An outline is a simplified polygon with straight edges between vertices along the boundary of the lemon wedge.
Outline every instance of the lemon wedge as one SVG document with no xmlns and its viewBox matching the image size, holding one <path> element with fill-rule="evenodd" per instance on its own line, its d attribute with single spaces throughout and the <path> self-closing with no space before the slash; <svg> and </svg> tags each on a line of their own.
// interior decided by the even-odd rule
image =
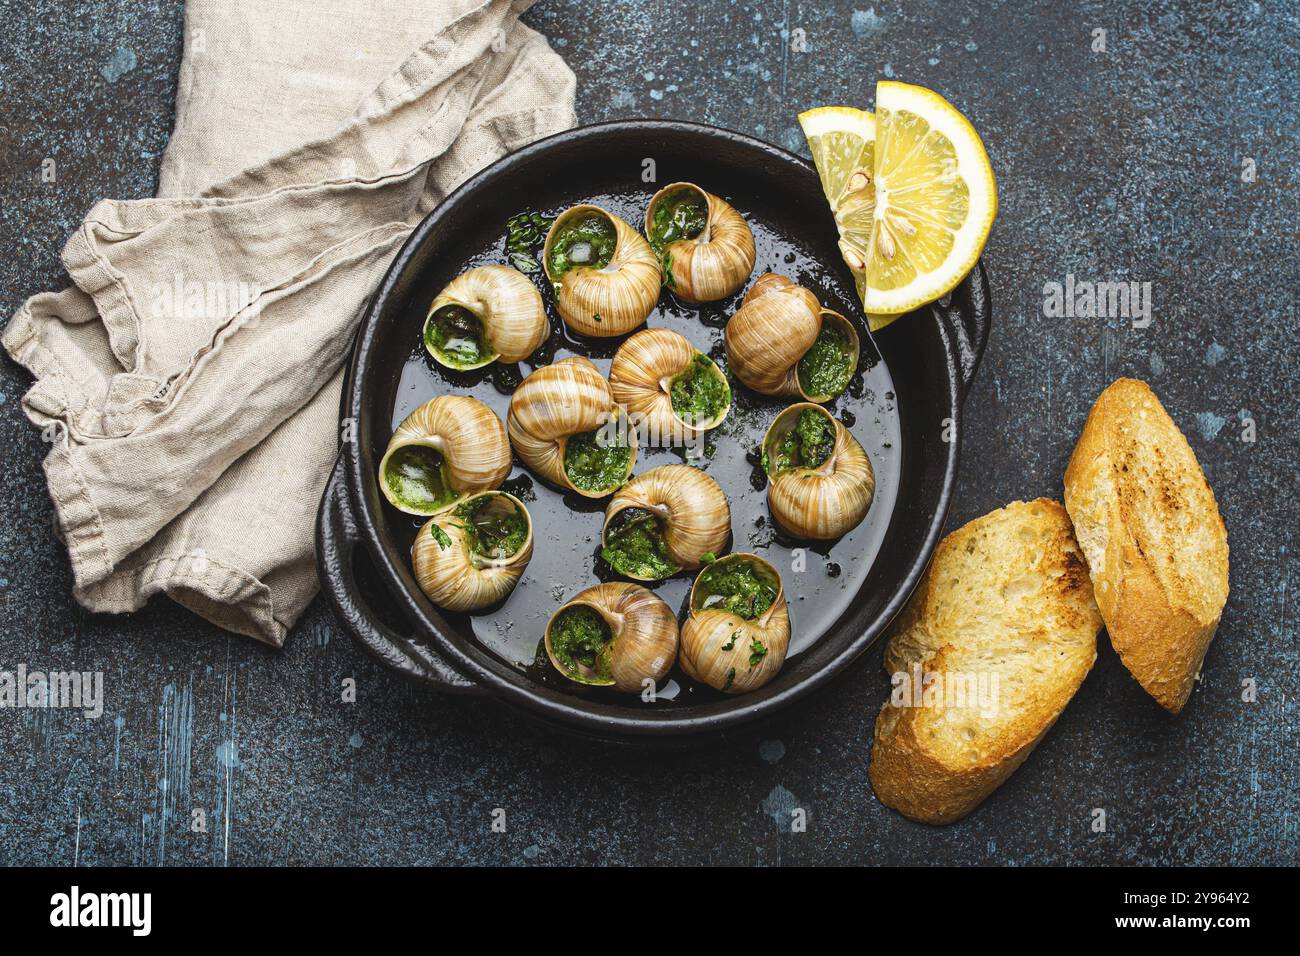
<svg viewBox="0 0 1300 956">
<path fill-rule="evenodd" d="M 840 235 L 840 251 L 853 274 L 872 331 L 952 291 L 976 263 L 988 237 L 997 209 L 996 181 L 981 139 L 966 118 L 942 97 L 927 88 L 881 80 L 876 89 L 876 114 L 845 107 L 827 107 L 808 111 L 799 117 Z"/>
<path fill-rule="evenodd" d="M 798 118 L 810 148 L 823 190 L 833 209 L 838 211 L 840 199 L 861 189 L 862 182 L 855 183 L 855 190 L 848 189 L 849 181 L 857 171 L 865 170 L 866 176 L 873 172 L 876 125 L 873 114 L 850 107 L 821 107 L 801 113 Z"/>
<path fill-rule="evenodd" d="M 826 197 L 831 206 L 840 235 L 840 252 L 853 273 L 859 296 L 865 303 L 867 289 L 864 257 L 852 243 L 852 237 L 862 236 L 861 246 L 866 247 L 874 219 L 875 196 L 873 187 L 876 123 L 872 113 L 849 107 L 822 107 L 802 112 L 798 118 L 808 144 Z"/>
</svg>

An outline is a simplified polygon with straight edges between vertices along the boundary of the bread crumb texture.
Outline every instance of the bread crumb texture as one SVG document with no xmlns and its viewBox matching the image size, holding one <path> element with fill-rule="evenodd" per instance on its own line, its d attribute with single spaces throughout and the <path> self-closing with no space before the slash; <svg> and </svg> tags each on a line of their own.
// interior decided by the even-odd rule
<svg viewBox="0 0 1300 956">
<path fill-rule="evenodd" d="M 1138 379 L 1119 379 L 1100 394 L 1089 415 L 1065 474 L 1065 503 L 1088 564 L 1098 604 L 1117 654 L 1139 683 L 1163 706 L 1177 714 L 1187 702 L 1228 596 L 1228 547 L 1226 531 L 1213 494 L 1192 449 L 1151 389 Z"/>
<path fill-rule="evenodd" d="M 949 823 L 967 814 L 1014 772 L 1054 722 L 1093 665 L 1101 622 L 1084 559 L 1063 505 L 1047 498 L 1029 502 L 1016 502 L 968 523 L 942 540 L 927 573 L 894 628 L 884 659 L 894 688 L 877 721 L 869 775 L 879 800 L 910 818 L 929 823 Z M 915 690 L 917 675 L 931 695 Z"/>
</svg>

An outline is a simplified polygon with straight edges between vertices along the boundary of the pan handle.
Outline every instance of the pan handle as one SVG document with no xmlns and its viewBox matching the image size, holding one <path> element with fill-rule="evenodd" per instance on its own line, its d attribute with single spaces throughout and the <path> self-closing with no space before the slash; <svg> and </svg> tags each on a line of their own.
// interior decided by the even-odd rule
<svg viewBox="0 0 1300 956">
<path fill-rule="evenodd" d="M 411 635 L 401 633 L 384 623 L 367 600 L 358 584 L 353 561 L 367 558 L 354 514 L 345 476 L 345 445 L 334 466 L 318 511 L 316 534 L 317 565 L 322 588 L 338 619 L 353 639 L 374 656 L 403 675 L 451 694 L 480 694 L 484 691 L 434 654 L 428 645 Z"/>
<path fill-rule="evenodd" d="M 933 304 L 935 311 L 951 332 L 957 347 L 958 369 L 961 379 L 961 399 L 964 403 L 985 351 L 991 326 L 991 300 L 987 274 L 981 260 L 962 283 L 948 296 Z"/>
</svg>

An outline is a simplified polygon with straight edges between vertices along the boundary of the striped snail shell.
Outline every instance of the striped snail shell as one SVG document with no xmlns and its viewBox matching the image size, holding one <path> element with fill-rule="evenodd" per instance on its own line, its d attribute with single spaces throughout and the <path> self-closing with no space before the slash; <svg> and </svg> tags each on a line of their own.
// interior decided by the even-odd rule
<svg viewBox="0 0 1300 956">
<path fill-rule="evenodd" d="M 641 693 L 645 681 L 660 682 L 667 676 L 677 656 L 679 640 L 677 619 L 671 608 L 660 598 L 643 586 L 624 582 L 610 582 L 587 588 L 561 607 L 547 624 L 543 645 L 552 665 L 565 677 L 577 683 L 598 686 L 608 686 L 625 693 Z"/>
<path fill-rule="evenodd" d="M 851 322 L 839 313 L 823 308 L 813 293 L 783 276 L 768 272 L 758 279 L 726 326 L 725 337 L 729 368 L 743 384 L 764 395 L 798 395 L 811 402 L 826 402 L 840 394 L 848 384 L 857 367 L 860 350 L 859 335 Z"/>
<path fill-rule="evenodd" d="M 636 580 L 660 580 L 685 569 L 698 569 L 708 555 L 716 555 L 726 547 L 731 531 L 731 514 L 725 493 L 715 480 L 699 469 L 687 465 L 671 464 L 656 467 L 634 478 L 615 493 L 606 510 L 602 534 L 603 557 L 618 572 Z M 622 545 L 629 537 L 640 546 L 635 554 Z"/>
<path fill-rule="evenodd" d="M 386 499 L 404 513 L 432 516 L 457 504 L 471 493 L 498 488 L 511 470 L 511 448 L 505 429 L 497 415 L 484 403 L 469 396 L 449 395 L 436 397 L 410 413 L 395 430 L 378 467 L 379 486 Z"/>
<path fill-rule="evenodd" d="M 550 329 L 542 299 L 534 283 L 516 269 L 503 265 L 488 265 L 468 270 L 449 283 L 432 302 L 425 322 L 423 338 L 426 349 L 438 364 L 461 371 L 479 368 L 497 360 L 512 365 L 533 353 L 548 337 Z"/>
<path fill-rule="evenodd" d="M 621 336 L 643 324 L 658 302 L 662 283 L 658 259 L 644 238 L 622 219 L 596 206 L 585 204 L 569 208 L 558 216 L 548 232 L 543 249 L 543 265 L 548 278 L 556 288 L 556 308 L 567 327 L 580 334 L 603 337 Z"/>
<path fill-rule="evenodd" d="M 738 211 L 725 201 L 692 183 L 679 182 L 667 185 L 652 197 L 646 211 L 645 229 L 652 247 L 661 257 L 665 285 L 682 300 L 694 303 L 720 300 L 740 291 L 754 270 L 756 251 L 752 231 Z"/>
<path fill-rule="evenodd" d="M 874 472 L 868 455 L 851 433 L 821 406 L 811 403 L 797 403 L 782 411 L 767 431 L 763 443 L 763 465 L 768 477 L 768 505 L 778 524 L 795 537 L 822 540 L 836 539 L 856 527 L 867 515 L 875 493 Z"/>
<path fill-rule="evenodd" d="M 575 356 L 535 370 L 518 386 L 511 398 L 506 421 L 511 443 L 526 466 L 552 484 L 591 498 L 605 497 L 625 482 L 636 461 L 636 434 L 616 404 L 608 382 L 589 359 Z"/>
<path fill-rule="evenodd" d="M 682 444 L 685 438 L 699 435 L 722 424 L 731 408 L 731 391 L 724 373 L 711 358 L 695 349 L 685 337 L 672 330 L 655 328 L 637 332 L 621 345 L 612 360 L 609 380 L 615 401 L 636 417 L 641 438 L 662 445 Z"/>
<path fill-rule="evenodd" d="M 777 675 L 784 663 L 790 640 L 790 619 L 780 575 L 770 563 L 751 553 L 733 553 L 705 566 L 691 588 L 689 617 L 681 629 L 680 660 L 686 675 L 725 693 L 737 694 L 758 689 Z"/>
<path fill-rule="evenodd" d="M 435 605 L 457 612 L 477 610 L 495 603 L 511 593 L 530 561 L 533 550 L 533 525 L 527 509 L 517 497 L 501 491 L 488 491 L 469 496 L 455 507 L 432 517 L 418 533 L 412 547 L 412 564 L 418 585 Z"/>
</svg>

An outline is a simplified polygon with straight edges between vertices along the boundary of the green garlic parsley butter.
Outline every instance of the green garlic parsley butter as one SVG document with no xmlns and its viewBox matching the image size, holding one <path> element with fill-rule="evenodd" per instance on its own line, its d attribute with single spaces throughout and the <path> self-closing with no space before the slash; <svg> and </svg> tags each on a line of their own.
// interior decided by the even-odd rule
<svg viewBox="0 0 1300 956">
<path fill-rule="evenodd" d="M 850 337 L 844 330 L 826 321 L 809 350 L 799 361 L 797 370 L 800 386 L 805 394 L 811 396 L 837 396 L 847 387 L 855 370 L 853 366 L 853 346 Z"/>
<path fill-rule="evenodd" d="M 576 488 L 584 491 L 599 492 L 611 490 L 624 482 L 630 469 L 632 449 L 620 439 L 619 443 L 601 447 L 598 437 L 602 429 L 572 435 L 566 443 L 564 455 L 564 472 Z"/>
<path fill-rule="evenodd" d="M 697 353 L 688 367 L 673 379 L 669 389 L 671 405 L 675 414 L 689 424 L 710 422 L 717 418 L 731 401 L 730 389 L 713 360 L 701 353 Z"/>
<path fill-rule="evenodd" d="M 658 580 L 669 577 L 681 569 L 672 561 L 668 552 L 659 518 L 647 510 L 627 507 L 615 515 L 605 536 L 606 543 L 601 552 L 603 558 L 616 572 L 635 578 Z"/>
<path fill-rule="evenodd" d="M 551 649 L 556 659 L 566 672 L 572 676 L 580 674 L 583 668 L 594 672 L 599 680 L 607 680 L 610 675 L 609 655 L 601 653 L 612 639 L 610 628 L 601 615 L 591 608 L 583 605 L 575 605 L 561 611 L 552 624 L 549 632 Z"/>
<path fill-rule="evenodd" d="M 760 577 L 750 563 L 742 561 L 730 561 L 720 566 L 716 564 L 711 565 L 702 573 L 698 587 L 703 597 L 701 609 L 718 609 L 733 613 L 747 620 L 753 620 L 761 616 L 774 604 L 777 593 L 776 588 Z"/>
<path fill-rule="evenodd" d="M 614 225 L 604 214 L 594 212 L 569 217 L 553 236 L 547 266 L 552 281 L 559 281 L 563 275 L 571 269 L 580 267 L 603 269 L 612 259 L 617 245 L 617 233 Z"/>
<path fill-rule="evenodd" d="M 806 409 L 799 414 L 795 427 L 786 432 L 781 438 L 764 456 L 764 467 L 768 474 L 774 476 L 795 468 L 817 468 L 824 464 L 833 452 L 836 438 L 834 427 L 829 419 L 821 413 L 810 409 Z"/>
</svg>

